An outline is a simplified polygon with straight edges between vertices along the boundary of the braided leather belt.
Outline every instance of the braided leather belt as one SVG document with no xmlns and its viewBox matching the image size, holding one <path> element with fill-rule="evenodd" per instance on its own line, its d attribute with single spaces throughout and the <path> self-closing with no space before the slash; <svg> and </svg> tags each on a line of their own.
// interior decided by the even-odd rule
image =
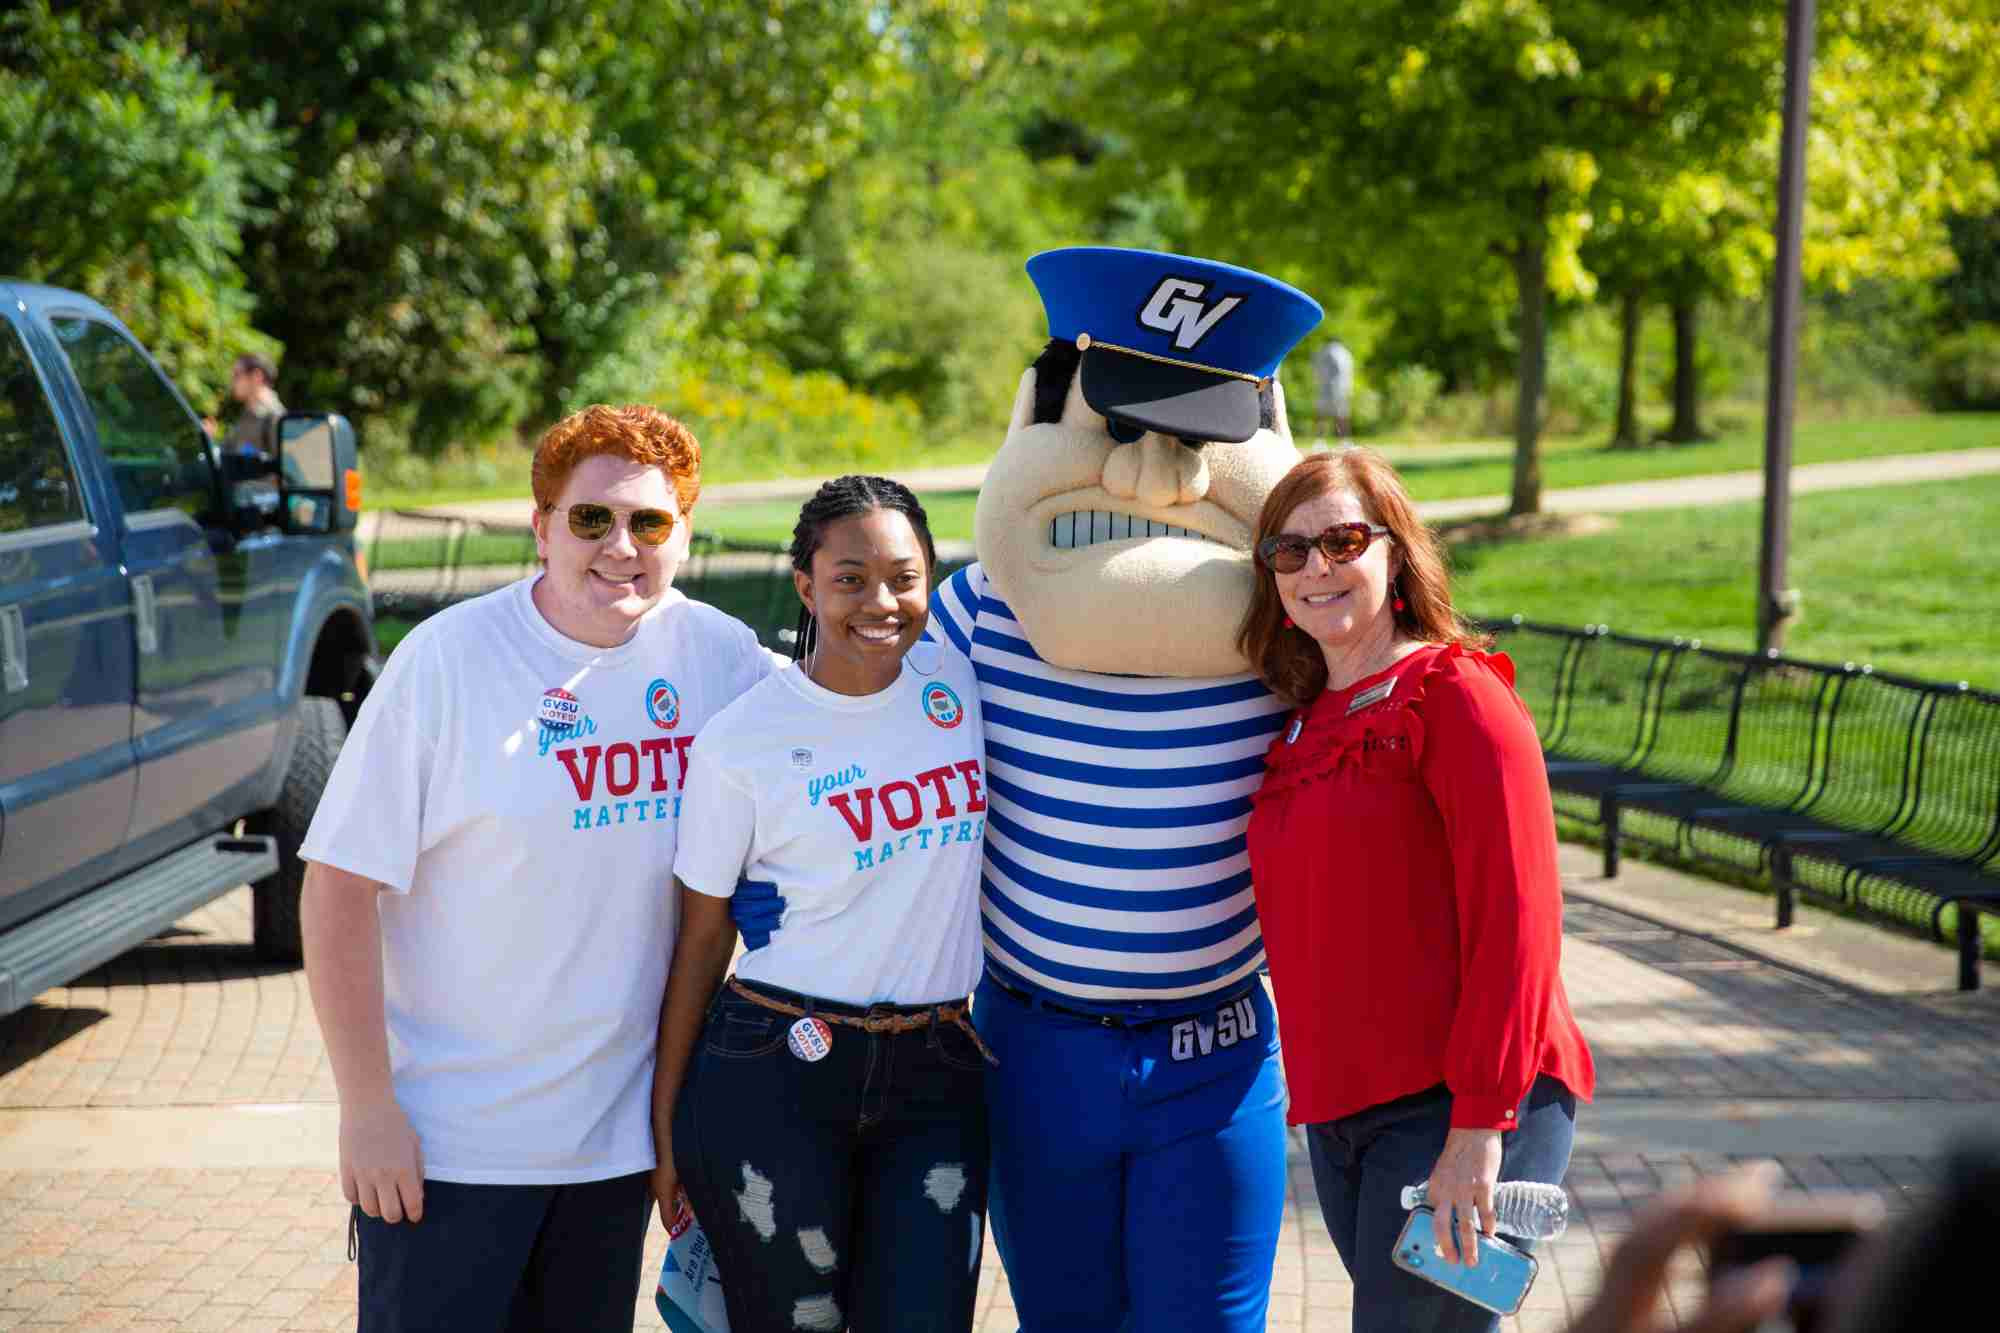
<svg viewBox="0 0 2000 1333">
<path fill-rule="evenodd" d="M 990 1066 L 998 1067 L 998 1062 L 969 1021 L 967 1004 L 958 1003 L 927 1006 L 919 1013 L 851 1015 L 817 1009 L 811 1010 L 762 994 L 731 975 L 725 983 L 733 993 L 760 1007 L 792 1017 L 813 1017 L 830 1024 L 856 1028 L 872 1033 L 900 1033 L 921 1030 L 939 1023 L 949 1023 L 963 1030 Z"/>
</svg>

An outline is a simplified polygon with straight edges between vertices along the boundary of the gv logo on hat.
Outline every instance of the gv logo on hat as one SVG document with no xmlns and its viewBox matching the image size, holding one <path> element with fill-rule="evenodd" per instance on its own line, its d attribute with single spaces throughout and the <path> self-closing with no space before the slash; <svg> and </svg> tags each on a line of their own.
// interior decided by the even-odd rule
<svg viewBox="0 0 2000 1333">
<path fill-rule="evenodd" d="M 1224 296 L 1211 307 L 1204 304 L 1208 289 L 1204 284 L 1179 277 L 1166 277 L 1158 285 L 1137 318 L 1142 325 L 1173 336 L 1175 348 L 1182 350 L 1193 350 L 1221 320 L 1242 303 L 1243 296 L 1234 294 Z"/>
</svg>

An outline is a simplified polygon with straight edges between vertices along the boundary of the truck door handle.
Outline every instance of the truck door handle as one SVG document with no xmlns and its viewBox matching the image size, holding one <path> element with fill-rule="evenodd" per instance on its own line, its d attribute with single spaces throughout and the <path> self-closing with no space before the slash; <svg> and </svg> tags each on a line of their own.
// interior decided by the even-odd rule
<svg viewBox="0 0 2000 1333">
<path fill-rule="evenodd" d="M 156 655 L 159 651 L 157 600 L 151 575 L 141 575 L 132 577 L 131 583 L 135 613 L 137 648 L 140 655 Z"/>
<path fill-rule="evenodd" d="M 13 693 L 26 689 L 29 683 L 28 661 L 24 618 L 20 606 L 10 605 L 0 608 L 0 676 L 4 676 L 4 692 Z"/>
</svg>

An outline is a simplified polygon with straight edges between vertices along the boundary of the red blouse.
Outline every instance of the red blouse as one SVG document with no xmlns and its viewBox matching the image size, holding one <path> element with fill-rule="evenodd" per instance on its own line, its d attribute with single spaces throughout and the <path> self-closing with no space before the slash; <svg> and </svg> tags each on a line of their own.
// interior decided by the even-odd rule
<svg viewBox="0 0 2000 1333">
<path fill-rule="evenodd" d="M 1559 973 L 1562 904 L 1553 813 L 1542 754 L 1529 713 L 1514 691 L 1511 660 L 1455 646 L 1423 648 L 1345 690 L 1328 690 L 1298 714 L 1272 745 L 1248 830 L 1248 851 L 1277 1005 L 1293 1124 L 1325 1122 L 1443 1083 L 1453 1093 L 1453 1127 L 1511 1130 L 1517 1105 L 1539 1073 L 1552 1074 L 1584 1101 L 1595 1091 L 1592 1059 L 1570 1009 Z"/>
</svg>

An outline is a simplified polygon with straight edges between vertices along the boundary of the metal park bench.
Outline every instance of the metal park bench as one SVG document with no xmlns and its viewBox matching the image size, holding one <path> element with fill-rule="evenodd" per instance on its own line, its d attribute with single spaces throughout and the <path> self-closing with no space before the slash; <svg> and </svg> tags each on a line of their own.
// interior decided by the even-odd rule
<svg viewBox="0 0 2000 1333">
<path fill-rule="evenodd" d="M 1657 640 L 1515 620 L 1488 625 L 1517 665 L 1517 688 L 1536 715 L 1557 810 L 1601 828 L 1605 876 L 1615 876 L 1625 841 L 1655 846 L 1689 860 L 1714 862 L 1768 874 L 1777 891 L 1777 926 L 1790 926 L 1798 891 L 1945 936 L 1947 915 L 1954 917 L 1961 990 L 1978 988 L 1981 912 L 2000 910 L 2000 695 L 1844 666 L 1718 651 L 1694 642 Z"/>
</svg>

